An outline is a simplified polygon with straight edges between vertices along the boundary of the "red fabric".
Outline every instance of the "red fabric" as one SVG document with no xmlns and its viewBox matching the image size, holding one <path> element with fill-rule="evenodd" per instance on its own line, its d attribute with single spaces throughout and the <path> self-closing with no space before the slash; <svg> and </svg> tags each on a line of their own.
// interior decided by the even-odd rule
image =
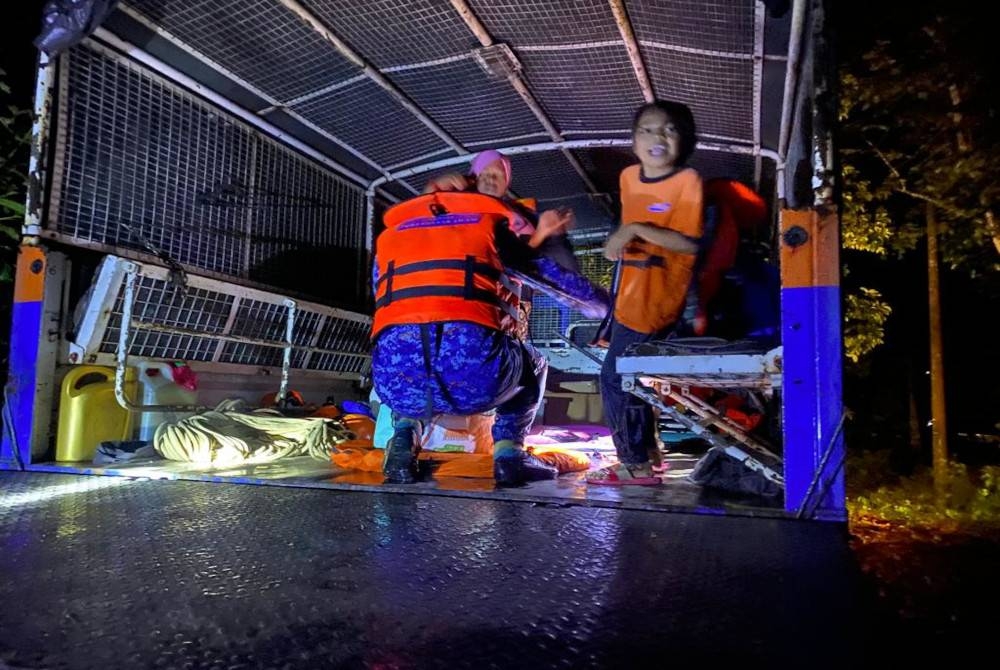
<svg viewBox="0 0 1000 670">
<path fill-rule="evenodd" d="M 703 335 L 708 328 L 708 308 L 722 286 L 724 276 L 735 264 L 739 246 L 741 229 L 748 230 L 761 226 L 766 220 L 766 203 L 757 193 L 740 182 L 730 179 L 717 178 L 704 182 L 705 202 L 713 204 L 717 207 L 717 219 L 716 226 L 698 277 L 698 309 L 694 325 L 695 335 Z"/>
</svg>

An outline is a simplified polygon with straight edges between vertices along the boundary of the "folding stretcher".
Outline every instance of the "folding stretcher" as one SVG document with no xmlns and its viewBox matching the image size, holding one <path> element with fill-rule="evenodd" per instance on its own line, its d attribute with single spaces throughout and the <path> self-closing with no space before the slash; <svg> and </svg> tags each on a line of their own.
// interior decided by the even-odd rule
<svg viewBox="0 0 1000 670">
<path fill-rule="evenodd" d="M 781 390 L 781 348 L 750 340 L 730 342 L 713 338 L 679 338 L 670 340 L 646 343 L 635 346 L 618 359 L 617 369 L 622 375 L 623 388 L 663 412 L 665 416 L 711 444 L 714 451 L 721 451 L 779 487 L 784 487 L 783 463 L 775 448 L 690 391 L 695 387 L 728 390 L 744 389 L 751 398 L 769 397 Z M 692 472 L 691 479 L 698 482 L 704 474 L 704 465 L 710 461 L 707 453 Z"/>
</svg>

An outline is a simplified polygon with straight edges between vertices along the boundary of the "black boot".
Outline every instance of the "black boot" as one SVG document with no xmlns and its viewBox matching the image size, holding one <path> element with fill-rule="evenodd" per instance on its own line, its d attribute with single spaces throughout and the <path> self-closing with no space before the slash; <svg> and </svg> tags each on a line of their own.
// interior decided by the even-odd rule
<svg viewBox="0 0 1000 670">
<path fill-rule="evenodd" d="M 497 485 L 503 487 L 520 486 L 527 482 L 555 479 L 559 473 L 557 468 L 544 462 L 533 455 L 521 449 L 506 452 L 494 460 L 494 477 Z"/>
<path fill-rule="evenodd" d="M 397 428 L 387 446 L 383 466 L 383 472 L 385 476 L 385 483 L 404 484 L 409 484 L 416 481 L 418 472 L 417 459 L 420 449 L 419 438 L 420 432 L 417 426 L 411 425 L 405 425 Z"/>
</svg>

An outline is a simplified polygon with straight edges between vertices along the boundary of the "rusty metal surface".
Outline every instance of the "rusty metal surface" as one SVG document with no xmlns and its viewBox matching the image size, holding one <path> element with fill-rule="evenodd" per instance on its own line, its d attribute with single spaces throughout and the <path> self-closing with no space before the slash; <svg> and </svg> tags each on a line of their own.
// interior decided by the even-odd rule
<svg viewBox="0 0 1000 670">
<path fill-rule="evenodd" d="M 842 525 L 773 519 L 718 517 L 482 499 L 34 473 L 0 473 L 0 667 L 71 668 L 657 668 L 692 662 L 703 668 L 734 660 L 744 667 L 843 667 L 852 661 L 861 620 L 857 578 Z"/>
</svg>

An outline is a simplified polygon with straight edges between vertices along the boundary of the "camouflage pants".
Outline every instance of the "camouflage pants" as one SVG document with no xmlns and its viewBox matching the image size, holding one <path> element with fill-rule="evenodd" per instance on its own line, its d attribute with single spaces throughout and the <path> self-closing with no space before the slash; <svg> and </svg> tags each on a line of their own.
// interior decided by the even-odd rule
<svg viewBox="0 0 1000 670">
<path fill-rule="evenodd" d="M 547 361 L 530 345 L 498 331 L 476 324 L 464 322 L 400 325 L 389 327 L 379 334 L 372 353 L 372 373 L 375 390 L 383 402 L 393 410 L 394 422 L 404 419 L 429 420 L 436 414 L 472 415 L 496 409 L 496 418 L 493 428 L 494 441 L 511 440 L 520 445 L 530 428 L 540 401 L 547 371 Z"/>
</svg>

